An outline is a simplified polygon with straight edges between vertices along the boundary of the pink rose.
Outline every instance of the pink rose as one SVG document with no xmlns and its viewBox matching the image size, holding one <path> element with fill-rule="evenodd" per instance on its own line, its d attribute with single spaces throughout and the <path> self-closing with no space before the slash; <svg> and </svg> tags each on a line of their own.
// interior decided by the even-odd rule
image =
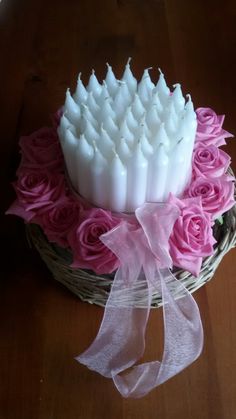
<svg viewBox="0 0 236 419">
<path fill-rule="evenodd" d="M 202 197 L 202 204 L 204 211 L 209 213 L 212 217 L 212 219 L 215 219 L 231 208 L 235 204 L 234 197 L 234 178 L 228 175 L 222 175 L 221 177 L 213 178 L 209 178 L 199 177 L 194 180 L 190 185 L 185 194 L 186 196 L 191 197 Z"/>
<path fill-rule="evenodd" d="M 218 115 L 210 108 L 205 108 L 201 107 L 196 110 L 198 126 L 197 124 L 196 140 L 195 143 L 200 142 L 198 141 L 204 142 L 205 145 L 209 145 L 214 144 L 212 145 L 220 146 L 225 144 L 225 138 L 233 137 L 233 135 L 223 129 L 222 127 L 225 115 Z"/>
<path fill-rule="evenodd" d="M 47 169 L 52 170 L 63 171 L 63 157 L 60 145 L 57 134 L 55 130 L 51 128 L 43 128 L 27 136 L 21 137 L 19 143 L 21 148 L 22 156 L 21 167 L 25 167 L 31 169 Z"/>
<path fill-rule="evenodd" d="M 193 154 L 193 162 L 192 166 L 193 170 L 193 176 L 196 177 L 200 176 L 207 177 L 218 177 L 223 175 L 226 171 L 229 166 L 231 160 L 229 155 L 214 145 L 204 146 L 203 144 L 199 143 Z"/>
<path fill-rule="evenodd" d="M 50 207 L 44 211 L 37 221 L 41 226 L 49 241 L 57 243 L 63 247 L 69 247 L 67 237 L 70 231 L 78 222 L 81 213 L 83 208 L 80 202 L 72 197 L 63 196 L 59 200 L 55 202 L 53 207 Z"/>
<path fill-rule="evenodd" d="M 53 206 L 60 196 L 65 195 L 65 191 L 64 174 L 57 174 L 53 175 L 46 171 L 37 171 L 21 170 L 17 182 L 15 182 L 14 187 L 18 198 L 10 208 L 7 213 L 17 215 L 23 218 L 27 221 L 31 221 L 35 216 L 40 214 L 47 209 Z"/>
<path fill-rule="evenodd" d="M 77 227 L 72 230 L 68 237 L 68 241 L 72 250 L 74 256 L 72 267 L 76 267 L 88 269 L 91 269 L 98 274 L 110 273 L 117 269 L 119 265 L 119 261 L 113 252 L 105 246 L 99 237 L 113 228 L 121 221 L 117 218 L 113 217 L 110 212 L 99 208 L 94 208 L 84 212 L 84 218 Z"/>
<path fill-rule="evenodd" d="M 213 252 L 213 246 L 216 241 L 213 236 L 211 216 L 204 212 L 201 203 L 201 197 L 183 199 L 181 200 L 170 194 L 168 202 L 174 205 L 177 205 L 181 212 L 180 215 L 176 221 L 171 235 L 169 240 L 170 252 L 174 265 L 190 272 L 197 277 L 201 268 L 203 257 L 210 256 Z"/>
</svg>

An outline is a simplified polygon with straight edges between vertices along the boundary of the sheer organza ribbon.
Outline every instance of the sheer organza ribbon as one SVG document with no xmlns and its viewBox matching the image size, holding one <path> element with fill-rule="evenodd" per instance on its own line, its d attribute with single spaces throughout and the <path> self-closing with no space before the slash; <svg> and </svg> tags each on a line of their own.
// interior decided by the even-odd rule
<svg viewBox="0 0 236 419">
<path fill-rule="evenodd" d="M 168 241 L 175 221 L 179 214 L 178 208 L 169 204 L 156 204 L 148 203 L 137 209 L 135 213 L 138 223 L 131 223 L 127 220 L 123 220 L 116 228 L 101 236 L 101 240 L 117 255 L 121 262 L 120 268 L 117 270 L 105 309 L 103 319 L 97 336 L 92 344 L 86 351 L 76 358 L 82 364 L 106 377 L 112 378 L 119 392 L 125 397 L 139 398 L 145 395 L 154 388 L 172 377 L 192 363 L 200 355 L 203 344 L 203 333 L 201 320 L 197 304 L 186 288 L 172 274 L 170 270 L 172 263 L 169 253 Z M 145 348 L 145 332 L 150 310 L 153 292 L 161 292 L 163 307 L 164 331 L 164 347 L 162 361 L 149 362 L 133 366 L 142 356 Z M 175 300 L 174 295 L 183 295 Z M 125 374 L 120 374 L 131 367 Z"/>
</svg>

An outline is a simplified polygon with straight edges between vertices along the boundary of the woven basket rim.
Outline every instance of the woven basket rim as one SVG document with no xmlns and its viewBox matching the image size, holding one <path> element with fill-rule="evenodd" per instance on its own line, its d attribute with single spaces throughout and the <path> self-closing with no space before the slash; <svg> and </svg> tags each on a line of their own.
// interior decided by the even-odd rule
<svg viewBox="0 0 236 419">
<path fill-rule="evenodd" d="M 108 275 L 96 275 L 94 272 L 82 269 L 76 269 L 71 267 L 72 259 L 72 253 L 67 249 L 65 250 L 54 244 L 49 242 L 40 227 L 35 224 L 26 224 L 26 232 L 29 243 L 35 247 L 53 275 L 54 278 L 65 286 L 82 300 L 91 303 L 104 307 L 108 297 L 114 274 Z M 224 214 L 224 222 L 222 226 L 218 225 L 217 230 L 220 234 L 220 238 L 215 247 L 213 255 L 206 258 L 203 261 L 200 273 L 197 278 L 188 272 L 181 269 L 174 269 L 175 277 L 187 288 L 190 293 L 193 293 L 211 279 L 225 254 L 236 245 L 236 205 Z M 147 305 L 142 297 L 142 290 L 144 285 L 141 281 L 136 291 L 134 305 L 138 307 L 143 307 Z M 152 307 L 154 308 L 162 305 L 161 295 L 158 291 L 154 291 L 152 301 Z M 175 299 L 180 298 L 183 294 L 173 289 L 173 295 Z M 121 304 L 129 304 L 129 301 L 122 300 Z M 231 175 L 233 170 L 230 170 Z"/>
</svg>

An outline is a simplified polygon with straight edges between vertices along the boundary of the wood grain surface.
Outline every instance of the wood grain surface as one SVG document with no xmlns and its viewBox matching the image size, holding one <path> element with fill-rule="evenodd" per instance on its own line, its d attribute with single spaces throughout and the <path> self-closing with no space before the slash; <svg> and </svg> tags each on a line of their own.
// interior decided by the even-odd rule
<svg viewBox="0 0 236 419">
<path fill-rule="evenodd" d="M 211 106 L 219 114 L 226 113 L 225 128 L 236 134 L 236 71 L 235 0 L 199 0 L 37 0 L 1 0 L 0 5 L 0 87 L 1 109 L 0 113 L 1 175 L 1 231 L 0 328 L 0 419 L 155 419 L 236 419 L 236 254 L 234 250 L 224 258 L 213 280 L 195 294 L 202 315 L 205 337 L 204 353 L 193 365 L 140 400 L 124 400 L 116 391 L 111 381 L 93 373 L 74 361 L 74 357 L 86 348 L 96 335 L 103 313 L 101 308 L 83 303 L 55 282 L 36 253 L 29 249 L 24 236 L 24 227 L 21 220 L 3 214 L 14 197 L 10 184 L 19 160 L 17 144 L 19 137 L 50 123 L 50 116 L 63 103 L 66 87 L 75 88 L 77 73 L 81 70 L 86 82 L 93 67 L 100 79 L 104 78 L 107 60 L 119 78 L 128 57 L 133 56 L 132 66 L 136 76 L 140 77 L 144 67 L 161 67 L 169 84 L 181 81 L 185 93 L 191 92 L 195 106 Z M 162 316 L 160 309 L 152 312 L 148 328 L 146 360 L 161 356 Z M 232 165 L 236 170 L 236 146 L 233 138 L 225 149 L 232 155 Z"/>
</svg>

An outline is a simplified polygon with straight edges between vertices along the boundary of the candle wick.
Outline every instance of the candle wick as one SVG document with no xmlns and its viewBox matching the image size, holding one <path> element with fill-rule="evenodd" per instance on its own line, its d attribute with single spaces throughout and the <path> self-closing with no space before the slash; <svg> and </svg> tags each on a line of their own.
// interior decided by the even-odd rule
<svg viewBox="0 0 236 419">
<path fill-rule="evenodd" d="M 192 95 L 188 94 L 185 96 L 187 97 L 189 102 L 191 101 L 191 96 Z"/>
<path fill-rule="evenodd" d="M 173 86 L 174 88 L 181 87 L 181 84 L 180 83 L 177 83 L 173 84 Z"/>
<path fill-rule="evenodd" d="M 108 61 L 106 64 L 109 70 L 109 68 L 113 68 L 109 65 Z"/>
<path fill-rule="evenodd" d="M 129 66 L 132 59 L 132 57 L 129 57 L 127 63 L 128 67 Z"/>
<path fill-rule="evenodd" d="M 95 153 L 96 152 L 98 152 L 98 149 L 95 141 L 93 139 L 93 145 Z"/>
<path fill-rule="evenodd" d="M 158 67 L 158 72 L 159 70 L 160 75 L 164 76 L 164 75 L 161 69 Z"/>
<path fill-rule="evenodd" d="M 119 157 L 118 153 L 117 153 L 115 148 L 113 146 L 112 151 L 114 153 L 114 157 L 116 158 L 120 158 Z"/>
<path fill-rule="evenodd" d="M 81 79 L 82 72 L 80 72 L 78 76 L 78 81 L 82 80 Z"/>
<path fill-rule="evenodd" d="M 92 74 L 94 75 L 95 74 L 95 70 L 93 68 L 92 70 Z"/>
</svg>

